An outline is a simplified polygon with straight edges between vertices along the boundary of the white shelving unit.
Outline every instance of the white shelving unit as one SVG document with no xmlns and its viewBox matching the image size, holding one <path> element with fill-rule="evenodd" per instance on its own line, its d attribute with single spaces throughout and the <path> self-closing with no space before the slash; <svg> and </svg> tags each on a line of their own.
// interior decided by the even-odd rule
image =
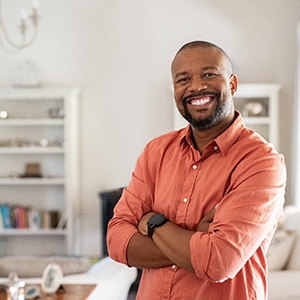
<svg viewBox="0 0 300 300">
<path fill-rule="evenodd" d="M 12 255 L 23 254 L 61 255 L 74 253 L 74 210 L 78 204 L 80 192 L 79 187 L 79 100 L 81 92 L 79 88 L 63 88 L 49 87 L 29 89 L 5 88 L 0 89 L 0 111 L 8 112 L 8 117 L 0 119 L 0 159 L 1 163 L 0 174 L 0 204 L 14 205 L 34 208 L 47 211 L 59 211 L 60 226 L 52 228 L 42 226 L 34 229 L 27 224 L 25 228 L 0 228 L 0 254 Z M 39 164 L 42 176 L 27 176 L 25 166 L 29 163 Z M 65 112 L 64 116 L 60 114 L 55 115 L 56 112 Z"/>
<path fill-rule="evenodd" d="M 237 93 L 234 98 L 235 109 L 242 113 L 246 126 L 253 129 L 263 136 L 267 140 L 273 144 L 277 150 L 279 150 L 278 135 L 278 106 L 279 92 L 282 87 L 278 84 L 268 84 L 262 83 L 252 84 L 245 84 L 241 83 L 238 87 Z M 174 104 L 174 129 L 178 129 L 187 125 L 186 121 L 179 113 Z"/>
<path fill-rule="evenodd" d="M 236 109 L 242 113 L 246 126 L 253 129 L 262 135 L 267 140 L 273 144 L 277 150 L 279 150 L 278 125 L 279 121 L 278 110 L 279 92 L 282 87 L 278 84 L 270 84 L 258 83 L 256 84 L 240 84 L 238 87 L 237 93 L 234 99 Z"/>
</svg>

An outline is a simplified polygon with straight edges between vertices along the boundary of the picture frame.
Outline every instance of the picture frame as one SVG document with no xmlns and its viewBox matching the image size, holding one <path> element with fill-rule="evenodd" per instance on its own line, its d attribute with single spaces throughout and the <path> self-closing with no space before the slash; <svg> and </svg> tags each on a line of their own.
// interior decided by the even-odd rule
<svg viewBox="0 0 300 300">
<path fill-rule="evenodd" d="M 62 269 L 61 268 L 58 264 L 53 262 L 53 263 L 48 264 L 43 273 L 41 286 L 43 293 L 49 294 L 53 294 L 58 290 L 62 283 L 63 275 Z"/>
</svg>

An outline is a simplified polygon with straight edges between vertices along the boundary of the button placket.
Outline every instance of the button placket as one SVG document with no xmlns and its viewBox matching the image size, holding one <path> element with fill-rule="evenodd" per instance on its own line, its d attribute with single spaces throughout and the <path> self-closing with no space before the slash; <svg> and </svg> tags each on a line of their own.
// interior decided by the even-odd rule
<svg viewBox="0 0 300 300">
<path fill-rule="evenodd" d="M 189 166 L 188 172 L 187 173 L 185 177 L 180 200 L 180 204 L 178 207 L 176 215 L 180 223 L 185 224 L 188 210 L 190 202 L 190 196 L 194 188 L 195 183 L 197 176 L 198 171 L 201 164 L 200 162 L 192 161 Z"/>
</svg>

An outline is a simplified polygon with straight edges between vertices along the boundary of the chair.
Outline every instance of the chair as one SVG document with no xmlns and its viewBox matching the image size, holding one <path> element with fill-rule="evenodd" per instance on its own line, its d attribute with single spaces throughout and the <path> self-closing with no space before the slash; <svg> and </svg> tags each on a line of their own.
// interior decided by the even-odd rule
<svg viewBox="0 0 300 300">
<path fill-rule="evenodd" d="M 113 210 L 116 204 L 119 200 L 122 194 L 124 187 L 120 187 L 122 188 L 118 188 L 107 191 L 103 191 L 99 193 L 100 201 L 101 199 L 102 217 L 102 249 L 103 255 L 108 255 L 106 238 L 107 234 L 107 228 L 109 221 L 113 216 Z M 135 281 L 133 283 L 131 289 L 133 291 L 137 291 L 140 279 L 142 274 L 142 270 L 141 269 L 137 269 L 138 274 Z"/>
<path fill-rule="evenodd" d="M 104 256 L 108 255 L 106 239 L 107 233 L 107 228 L 109 221 L 113 216 L 113 211 L 114 207 L 120 198 L 122 194 L 123 190 L 123 188 L 118 188 L 108 191 L 103 191 L 99 193 L 100 201 L 101 199 L 102 219 L 102 251 Z"/>
</svg>

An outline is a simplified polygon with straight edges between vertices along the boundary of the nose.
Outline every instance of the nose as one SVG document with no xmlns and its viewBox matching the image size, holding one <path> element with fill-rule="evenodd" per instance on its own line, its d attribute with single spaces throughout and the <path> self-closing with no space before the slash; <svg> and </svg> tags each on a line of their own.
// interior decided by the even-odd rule
<svg viewBox="0 0 300 300">
<path fill-rule="evenodd" d="M 199 78 L 199 76 L 195 76 L 190 80 L 190 84 L 189 89 L 192 91 L 199 91 L 205 89 L 207 89 L 208 88 L 207 83 L 204 82 L 203 79 Z"/>
</svg>

